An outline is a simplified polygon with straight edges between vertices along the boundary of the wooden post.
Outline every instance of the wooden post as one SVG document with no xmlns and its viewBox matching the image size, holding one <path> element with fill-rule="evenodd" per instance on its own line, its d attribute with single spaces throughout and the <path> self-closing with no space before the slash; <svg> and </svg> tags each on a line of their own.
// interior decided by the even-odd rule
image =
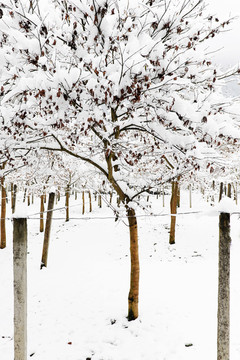
<svg viewBox="0 0 240 360">
<path fill-rule="evenodd" d="M 55 194 L 54 192 L 49 193 L 48 208 L 45 227 L 44 238 L 43 250 L 42 254 L 41 267 L 39 268 L 45 267 L 43 266 L 47 267 L 48 252 L 49 246 L 50 235 L 52 219 L 52 215 L 53 211 Z"/>
<path fill-rule="evenodd" d="M 14 278 L 14 360 L 27 360 L 27 218 L 13 218 L 13 256 Z"/>
<path fill-rule="evenodd" d="M 220 213 L 219 220 L 219 253 L 218 276 L 218 312 L 217 317 L 218 321 L 217 330 L 217 360 L 229 360 L 229 344 L 230 322 L 230 248 L 231 244 L 230 229 L 230 213 Z"/>
<path fill-rule="evenodd" d="M 4 184 L 4 177 L 2 177 L 1 180 L 1 218 L 0 223 L 1 227 L 0 244 L 0 248 L 3 249 L 6 247 L 6 208 L 6 190 Z"/>
</svg>

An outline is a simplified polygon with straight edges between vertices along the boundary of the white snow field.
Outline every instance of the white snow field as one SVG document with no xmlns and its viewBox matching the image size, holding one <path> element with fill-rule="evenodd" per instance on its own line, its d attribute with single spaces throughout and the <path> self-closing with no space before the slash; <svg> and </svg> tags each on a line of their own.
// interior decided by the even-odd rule
<svg viewBox="0 0 240 360">
<path fill-rule="evenodd" d="M 217 313 L 218 215 L 209 213 L 210 206 L 202 200 L 198 193 L 193 193 L 193 208 L 189 209 L 188 192 L 182 192 L 180 212 L 203 211 L 199 214 L 181 215 L 177 216 L 176 245 L 168 246 L 170 216 L 146 217 L 139 217 L 140 275 L 140 290 L 139 317 L 136 321 L 128 322 L 126 318 L 127 314 L 130 265 L 128 227 L 122 222 L 114 222 L 112 211 L 104 204 L 102 209 L 97 208 L 97 202 L 93 202 L 93 212 L 81 216 L 81 202 L 71 197 L 70 217 L 111 217 L 106 219 L 64 221 L 64 210 L 54 212 L 53 222 L 47 268 L 40 269 L 43 238 L 43 233 L 39 233 L 39 220 L 28 220 L 28 358 L 35 360 L 207 360 L 216 359 Z M 12 222 L 7 220 L 7 248 L 0 251 L 0 360 L 13 360 L 13 275 L 12 252 Z M 240 360 L 240 236 L 240 221 L 237 215 L 231 215 L 231 234 L 232 238 L 231 263 L 231 360 Z M 166 206 L 162 208 L 162 199 L 152 198 L 154 213 L 168 214 L 169 210 L 169 196 L 165 197 Z M 38 212 L 39 204 L 36 198 L 34 205 L 29 206 L 28 214 Z M 56 206 L 64 206 L 64 198 Z M 10 217 L 10 203 L 7 210 Z M 20 201 L 17 206 L 22 206 Z"/>
</svg>

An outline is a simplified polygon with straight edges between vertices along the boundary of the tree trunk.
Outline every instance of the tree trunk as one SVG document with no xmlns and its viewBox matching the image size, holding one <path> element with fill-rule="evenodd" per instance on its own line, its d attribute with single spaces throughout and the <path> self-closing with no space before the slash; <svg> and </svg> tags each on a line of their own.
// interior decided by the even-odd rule
<svg viewBox="0 0 240 360">
<path fill-rule="evenodd" d="M 192 207 L 192 187 L 190 183 L 189 185 L 189 205 L 191 209 Z"/>
<path fill-rule="evenodd" d="M 23 202 L 27 201 L 26 200 L 27 190 L 27 188 L 24 189 Z"/>
<path fill-rule="evenodd" d="M 234 200 L 236 201 L 236 205 L 238 205 L 238 185 L 236 181 L 235 187 L 234 196 Z"/>
<path fill-rule="evenodd" d="M 219 203 L 221 201 L 223 194 L 224 186 L 222 181 L 220 184 L 219 200 Z"/>
<path fill-rule="evenodd" d="M 85 213 L 85 194 L 83 190 L 82 192 L 82 215 L 86 214 Z"/>
<path fill-rule="evenodd" d="M 69 202 L 70 188 L 68 184 L 67 186 L 65 195 L 65 199 L 66 215 L 66 220 L 64 221 L 68 222 L 69 220 Z"/>
<path fill-rule="evenodd" d="M 11 205 L 12 213 L 16 212 L 15 211 L 16 205 L 16 199 L 17 189 L 17 185 L 15 184 L 11 184 Z"/>
<path fill-rule="evenodd" d="M 102 200 L 101 195 L 99 192 L 98 199 L 98 204 L 101 209 L 102 207 Z"/>
<path fill-rule="evenodd" d="M 11 188 L 11 210 L 13 207 L 13 188 L 14 186 L 12 182 L 10 186 Z M 13 211 L 12 212 L 13 214 Z"/>
<path fill-rule="evenodd" d="M 230 230 L 230 213 L 220 213 L 219 220 L 219 246 L 218 285 L 218 311 L 217 346 L 217 360 L 229 360 L 229 344 L 230 322 L 230 247 L 231 243 Z"/>
<path fill-rule="evenodd" d="M 177 197 L 177 206 L 179 209 L 180 205 L 180 197 L 181 193 L 180 192 L 180 187 L 178 183 Z"/>
<path fill-rule="evenodd" d="M 48 250 L 49 246 L 50 235 L 52 219 L 52 215 L 53 211 L 55 194 L 54 192 L 53 192 L 49 194 L 48 207 L 47 215 L 46 220 L 45 231 L 44 236 L 44 240 L 42 256 L 41 265 L 41 270 L 43 266 L 47 267 Z"/>
<path fill-rule="evenodd" d="M 92 202 L 91 191 L 89 191 L 89 212 L 92 212 Z"/>
<path fill-rule="evenodd" d="M 171 214 L 176 214 L 177 212 L 178 193 L 178 183 L 177 181 L 173 181 L 172 184 L 172 194 L 170 204 Z M 170 232 L 169 243 L 170 244 L 175 244 L 175 234 L 176 220 L 176 216 L 171 216 Z"/>
<path fill-rule="evenodd" d="M 59 189 L 57 195 L 58 203 L 60 201 L 61 195 L 60 191 Z"/>
<path fill-rule="evenodd" d="M 229 182 L 227 189 L 227 195 L 230 199 L 231 197 L 231 185 Z"/>
<path fill-rule="evenodd" d="M 2 176 L 1 181 L 1 223 L 0 221 L 1 229 L 1 235 L 0 248 L 3 249 L 6 247 L 6 209 L 6 190 L 4 186 L 4 179 Z"/>
<path fill-rule="evenodd" d="M 44 213 L 43 215 L 44 209 L 44 196 L 43 193 L 40 197 L 40 232 L 43 232 L 44 230 Z"/>
<path fill-rule="evenodd" d="M 163 185 L 162 188 L 162 206 L 165 207 L 165 190 Z"/>
<path fill-rule="evenodd" d="M 215 181 L 213 179 L 212 185 L 212 189 L 215 190 Z"/>
<path fill-rule="evenodd" d="M 135 320 L 138 316 L 138 310 L 139 288 L 139 280 L 140 268 L 139 264 L 138 243 L 138 235 L 137 220 L 134 209 L 128 209 L 127 211 L 129 227 L 130 237 L 130 244 L 131 266 L 130 285 L 130 289 L 128 299 L 128 321 Z"/>
</svg>

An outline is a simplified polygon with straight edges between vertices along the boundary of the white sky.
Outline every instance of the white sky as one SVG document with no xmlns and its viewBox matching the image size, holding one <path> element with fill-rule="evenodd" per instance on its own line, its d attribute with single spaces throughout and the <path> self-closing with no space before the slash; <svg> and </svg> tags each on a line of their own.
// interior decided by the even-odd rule
<svg viewBox="0 0 240 360">
<path fill-rule="evenodd" d="M 215 55 L 216 61 L 220 64 L 225 68 L 231 65 L 240 64 L 240 0 L 206 0 L 206 4 L 209 3 L 208 8 L 211 13 L 217 16 L 221 19 L 226 19 L 238 16 L 239 18 L 234 21 L 229 27 L 230 31 L 220 35 L 213 39 L 213 49 L 224 48 Z"/>
</svg>

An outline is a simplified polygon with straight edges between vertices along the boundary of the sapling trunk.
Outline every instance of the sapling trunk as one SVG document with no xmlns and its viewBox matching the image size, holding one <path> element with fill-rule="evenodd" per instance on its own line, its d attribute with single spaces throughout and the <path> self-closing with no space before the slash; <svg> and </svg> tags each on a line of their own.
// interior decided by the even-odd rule
<svg viewBox="0 0 240 360">
<path fill-rule="evenodd" d="M 89 212 L 92 212 L 92 202 L 91 191 L 89 191 L 88 195 L 89 193 Z"/>
<path fill-rule="evenodd" d="M 102 208 L 102 200 L 101 195 L 99 192 L 98 199 L 98 204 L 99 208 Z"/>
<path fill-rule="evenodd" d="M 1 231 L 0 248 L 2 249 L 6 247 L 6 190 L 4 184 L 4 179 L 2 176 L 1 181 L 1 219 L 0 223 L 1 227 Z"/>
<path fill-rule="evenodd" d="M 171 214 L 177 214 L 177 210 L 178 194 L 178 183 L 177 181 L 173 181 L 172 184 L 172 194 L 171 198 L 170 205 Z M 169 244 L 175 244 L 175 234 L 176 220 L 176 216 L 171 216 L 170 233 L 169 240 Z"/>
<path fill-rule="evenodd" d="M 27 201 L 26 200 L 27 190 L 27 188 L 24 189 L 23 202 Z"/>
<path fill-rule="evenodd" d="M 178 183 L 177 196 L 177 206 L 179 209 L 180 206 L 180 202 L 181 196 L 180 187 Z"/>
<path fill-rule="evenodd" d="M 85 212 L 85 193 L 86 192 L 82 191 L 82 213 L 84 216 Z"/>
<path fill-rule="evenodd" d="M 40 197 L 40 232 L 43 232 L 44 230 L 44 213 L 43 215 L 44 211 L 44 196 L 43 193 Z"/>
<path fill-rule="evenodd" d="M 28 202 L 28 206 L 32 205 L 31 204 L 31 198 L 29 193 L 27 197 Z"/>
<path fill-rule="evenodd" d="M 230 199 L 231 197 L 231 185 L 229 182 L 227 189 L 227 195 Z"/>
<path fill-rule="evenodd" d="M 191 209 L 192 207 L 192 187 L 190 183 L 189 185 L 189 205 Z"/>
<path fill-rule="evenodd" d="M 221 201 L 223 194 L 224 189 L 224 185 L 222 181 L 220 184 L 219 199 L 219 203 Z"/>
<path fill-rule="evenodd" d="M 130 244 L 131 266 L 130 285 L 130 289 L 128 299 L 128 321 L 135 320 L 138 316 L 138 310 L 139 288 L 139 281 L 140 267 L 139 263 L 138 240 L 138 233 L 137 220 L 134 209 L 129 208 L 127 211 L 129 227 L 130 239 Z"/>
<path fill-rule="evenodd" d="M 236 181 L 234 195 L 234 199 L 236 203 L 237 206 L 238 204 L 238 185 Z"/>
<path fill-rule="evenodd" d="M 69 220 L 69 202 L 70 192 L 70 188 L 68 184 L 67 186 L 65 195 L 65 199 L 66 215 L 66 222 L 70 221 Z"/>
<path fill-rule="evenodd" d="M 15 184 L 11 184 L 11 205 L 12 213 L 16 212 L 15 211 L 16 205 L 16 199 L 17 189 L 17 185 Z"/>
</svg>

